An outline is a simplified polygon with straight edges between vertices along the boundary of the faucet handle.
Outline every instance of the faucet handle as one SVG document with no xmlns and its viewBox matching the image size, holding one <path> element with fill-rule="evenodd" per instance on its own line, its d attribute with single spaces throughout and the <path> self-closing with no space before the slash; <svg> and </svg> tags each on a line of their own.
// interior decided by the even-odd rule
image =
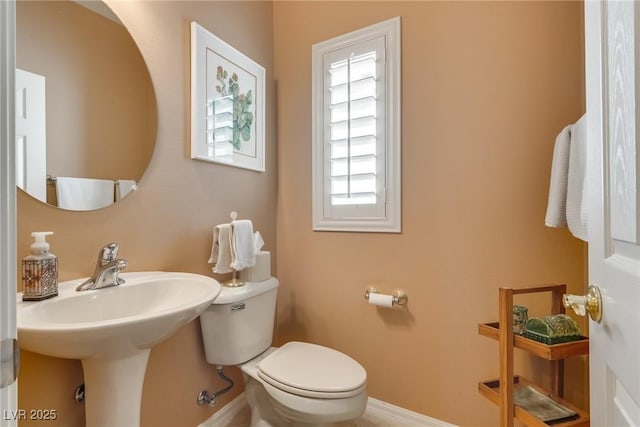
<svg viewBox="0 0 640 427">
<path fill-rule="evenodd" d="M 117 277 L 117 273 L 118 273 L 125 269 L 128 265 L 128 261 L 124 259 L 119 259 L 118 261 L 117 259 L 116 274 L 116 281 L 118 285 L 121 285 L 125 283 L 124 279 L 120 277 Z"/>
<path fill-rule="evenodd" d="M 98 257 L 103 263 L 107 263 L 116 259 L 119 248 L 119 245 L 116 243 L 110 243 L 104 247 L 99 251 Z"/>
</svg>

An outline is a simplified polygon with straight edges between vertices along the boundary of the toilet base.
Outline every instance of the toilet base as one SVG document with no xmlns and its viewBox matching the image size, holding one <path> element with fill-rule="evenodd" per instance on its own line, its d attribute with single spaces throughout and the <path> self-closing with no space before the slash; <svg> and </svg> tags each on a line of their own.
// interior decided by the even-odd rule
<svg viewBox="0 0 640 427">
<path fill-rule="evenodd" d="M 273 407 L 268 401 L 268 397 L 264 391 L 258 389 L 263 387 L 256 381 L 245 375 L 245 391 L 251 412 L 251 427 L 275 427 L 279 425 L 287 425 L 287 422 L 279 416 Z"/>
<path fill-rule="evenodd" d="M 276 409 L 276 404 L 265 389 L 262 383 L 252 378 L 245 375 L 245 391 L 251 412 L 251 427 L 329 427 L 334 426 L 339 422 L 348 420 L 342 420 L 335 422 L 317 422 L 309 420 L 305 422 L 297 420 L 288 419 Z M 281 408 L 283 413 L 289 412 L 285 408 Z"/>
</svg>

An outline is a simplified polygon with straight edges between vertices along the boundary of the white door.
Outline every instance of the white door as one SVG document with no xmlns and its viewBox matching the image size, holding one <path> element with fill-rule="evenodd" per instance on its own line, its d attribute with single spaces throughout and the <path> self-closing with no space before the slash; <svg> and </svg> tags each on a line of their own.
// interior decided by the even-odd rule
<svg viewBox="0 0 640 427">
<path fill-rule="evenodd" d="M 32 196 L 46 203 L 46 117 L 45 94 L 45 77 L 37 74 L 22 70 L 16 69 L 15 79 L 16 97 L 16 184 Z"/>
<path fill-rule="evenodd" d="M 0 410 L 0 427 L 16 426 L 17 416 L 17 406 L 14 357 L 16 330 L 15 301 L 16 297 L 16 198 L 15 175 L 15 114 L 14 87 L 15 53 L 14 49 L 15 31 L 15 3 L 11 1 L 0 1 Z"/>
<path fill-rule="evenodd" d="M 640 211 L 639 174 L 640 143 L 640 14 L 640 4 L 633 1 L 613 1 L 605 2 L 586 0 L 585 5 L 585 22 L 588 147 L 589 206 L 589 283 L 600 288 L 602 295 L 602 322 L 590 322 L 590 375 L 591 427 L 640 426 Z"/>
</svg>

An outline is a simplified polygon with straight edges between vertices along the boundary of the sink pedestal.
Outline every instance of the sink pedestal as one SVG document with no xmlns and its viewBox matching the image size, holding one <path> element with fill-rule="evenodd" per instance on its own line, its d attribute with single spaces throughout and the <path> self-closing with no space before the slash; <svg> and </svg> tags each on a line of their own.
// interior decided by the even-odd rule
<svg viewBox="0 0 640 427">
<path fill-rule="evenodd" d="M 121 358 L 85 359 L 81 361 L 83 366 L 85 386 L 85 403 L 86 427 L 109 427 L 120 426 L 135 427 L 140 425 L 140 414 L 143 383 L 150 349 L 136 350 L 133 355 Z"/>
</svg>

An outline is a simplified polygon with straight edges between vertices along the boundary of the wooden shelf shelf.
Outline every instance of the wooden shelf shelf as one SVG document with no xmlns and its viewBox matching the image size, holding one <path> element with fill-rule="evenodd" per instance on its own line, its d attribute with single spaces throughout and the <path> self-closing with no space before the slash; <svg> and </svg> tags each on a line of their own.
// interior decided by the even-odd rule
<svg viewBox="0 0 640 427">
<path fill-rule="evenodd" d="M 562 399 L 557 397 L 537 386 L 531 381 L 519 376 L 514 376 L 514 388 L 518 387 L 531 386 L 541 393 L 549 397 L 558 403 L 572 410 L 578 414 L 575 419 L 560 422 L 546 423 L 535 417 L 524 409 L 516 405 L 514 409 L 515 418 L 529 426 L 536 427 L 546 427 L 550 426 L 557 427 L 589 427 L 590 423 L 590 418 L 588 413 L 578 408 Z M 485 397 L 497 405 L 501 404 L 499 380 L 482 381 L 478 385 L 478 391 Z"/>
<path fill-rule="evenodd" d="M 516 289 L 503 287 L 499 288 L 499 322 L 478 324 L 478 334 L 497 341 L 499 349 L 499 380 L 479 382 L 478 389 L 480 393 L 500 408 L 500 427 L 513 427 L 515 418 L 530 427 L 546 427 L 550 425 L 554 427 L 589 427 L 590 421 L 588 412 L 582 410 L 563 400 L 564 392 L 564 358 L 589 354 L 589 341 L 587 336 L 575 341 L 549 345 L 513 333 L 513 299 L 516 294 L 551 293 L 551 314 L 560 314 L 565 312 L 561 299 L 566 292 L 566 285 L 559 284 L 520 289 Z M 577 413 L 576 419 L 547 424 L 523 408 L 514 404 L 514 391 L 519 388 L 528 386 Z M 514 348 L 518 348 L 550 361 L 551 377 L 551 392 L 545 391 L 524 378 L 514 375 L 514 363 L 513 356 Z"/>
<path fill-rule="evenodd" d="M 589 341 L 587 337 L 583 337 L 579 340 L 564 343 L 549 345 L 521 336 L 516 334 L 514 337 L 514 348 L 520 348 L 544 359 L 551 360 L 558 360 L 573 356 L 586 355 L 589 353 Z M 491 338 L 495 340 L 499 340 L 499 325 L 497 321 L 492 323 L 482 323 L 478 325 L 478 331 L 480 335 Z"/>
</svg>

